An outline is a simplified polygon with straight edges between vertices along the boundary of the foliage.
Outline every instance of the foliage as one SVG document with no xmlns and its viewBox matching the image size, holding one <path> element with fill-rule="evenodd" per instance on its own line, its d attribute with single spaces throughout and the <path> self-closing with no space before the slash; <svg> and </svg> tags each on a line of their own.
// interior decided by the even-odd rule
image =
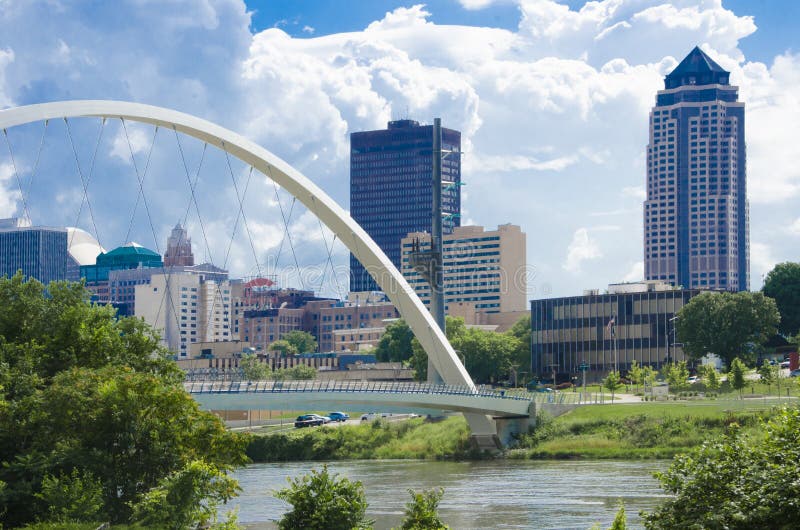
<svg viewBox="0 0 800 530">
<path fill-rule="evenodd" d="M 649 365 L 642 366 L 642 380 L 643 384 L 647 387 L 652 387 L 652 386 L 656 379 L 657 372 L 653 367 Z"/>
<path fill-rule="evenodd" d="M 279 369 L 274 372 L 275 378 L 281 380 L 285 379 L 298 380 L 308 380 L 315 379 L 317 371 L 314 367 L 302 364 L 300 364 L 290 368 Z"/>
<path fill-rule="evenodd" d="M 269 379 L 272 374 L 272 370 L 267 362 L 261 362 L 255 354 L 249 353 L 251 354 L 243 354 L 239 362 L 239 366 L 242 370 L 244 378 L 251 381 L 257 381 Z"/>
<path fill-rule="evenodd" d="M 729 374 L 729 381 L 733 389 L 739 391 L 740 395 L 742 390 L 746 385 L 747 383 L 745 379 L 746 367 L 744 363 L 737 357 L 731 362 Z"/>
<path fill-rule="evenodd" d="M 428 355 L 424 350 L 416 337 L 411 340 L 412 356 L 409 361 L 415 373 L 415 380 L 420 381 L 427 381 Z M 465 324 L 463 318 L 446 316 L 446 337 L 453 347 L 458 350 L 455 341 L 464 335 L 467 329 Z"/>
<path fill-rule="evenodd" d="M 614 399 L 614 395 L 617 390 L 623 386 L 619 373 L 619 372 L 611 370 L 603 382 L 603 387 L 607 389 L 611 392 L 611 399 L 613 404 Z"/>
<path fill-rule="evenodd" d="M 292 345 L 298 353 L 306 353 L 315 352 L 318 346 L 317 342 L 313 335 L 307 332 L 299 330 L 292 330 L 282 336 L 282 339 Z"/>
<path fill-rule="evenodd" d="M 762 382 L 768 385 L 768 389 L 772 384 L 777 383 L 780 373 L 780 369 L 778 365 L 774 364 L 770 364 L 769 360 L 764 359 L 761 366 L 757 370 L 759 375 Z"/>
<path fill-rule="evenodd" d="M 438 512 L 438 505 L 444 493 L 444 489 L 437 489 L 425 490 L 419 493 L 409 489 L 408 491 L 413 500 L 406 504 L 405 512 L 405 516 L 400 530 L 448 530 L 449 528 L 440 518 Z"/>
<path fill-rule="evenodd" d="M 463 334 L 451 340 L 453 347 L 463 355 L 466 369 L 476 383 L 491 383 L 507 379 L 511 370 L 511 361 L 515 352 L 520 348 L 520 342 L 515 336 L 487 331 L 477 328 L 468 328 Z"/>
<path fill-rule="evenodd" d="M 62 523 L 71 522 L 85 522 L 97 520 L 103 506 L 102 491 L 102 484 L 88 472 L 80 472 L 75 468 L 70 474 L 63 474 L 57 477 L 46 475 L 42 481 L 41 491 L 34 496 L 44 505 L 42 511 L 47 514 L 45 518 L 49 521 Z"/>
<path fill-rule="evenodd" d="M 619 503 L 619 507 L 614 519 L 612 525 L 608 530 L 625 530 L 628 528 L 627 523 L 627 518 L 625 510 L 624 504 L 620 499 Z"/>
<path fill-rule="evenodd" d="M 669 385 L 671 391 L 682 391 L 689 387 L 688 379 L 689 377 L 689 371 L 685 361 L 681 361 L 676 363 L 665 363 L 662 367 L 662 374 L 664 378 Z"/>
<path fill-rule="evenodd" d="M 251 437 L 247 450 L 248 455 L 254 462 L 299 461 L 328 461 L 332 460 L 390 458 L 395 459 L 431 459 L 468 458 L 473 456 L 469 438 L 469 430 L 463 417 L 458 416 L 437 422 L 427 422 L 421 418 L 400 422 L 386 422 L 378 420 L 358 425 L 344 425 L 334 428 L 301 429 Z"/>
<path fill-rule="evenodd" d="M 651 514 L 643 514 L 646 529 L 697 528 L 723 528 L 738 530 L 757 528 L 784 529 L 795 528 L 800 516 L 800 505 L 797 500 L 800 489 L 797 480 L 800 471 L 800 410 L 792 408 L 782 410 L 763 426 L 764 436 L 749 437 L 734 429 L 731 433 L 708 442 L 688 454 L 678 456 L 668 470 L 656 475 L 663 487 L 671 496 Z"/>
<path fill-rule="evenodd" d="M 278 527 L 283 530 L 297 529 L 314 530 L 346 530 L 370 528 L 372 523 L 365 518 L 367 503 L 362 483 L 358 481 L 351 481 L 345 477 L 340 478 L 336 475 L 330 475 L 326 464 L 321 471 L 313 470 L 308 474 L 296 479 L 289 478 L 289 487 L 279 490 L 274 496 L 292 505 L 292 509 L 286 513 L 278 523 Z"/>
<path fill-rule="evenodd" d="M 267 347 L 268 351 L 272 351 L 280 353 L 282 357 L 285 357 L 298 354 L 299 352 L 297 348 L 292 344 L 286 340 L 282 339 L 273 342 Z"/>
<path fill-rule="evenodd" d="M 640 385 L 644 382 L 644 372 L 642 368 L 636 359 L 633 359 L 627 375 L 631 382 L 635 385 L 637 390 Z"/>
<path fill-rule="evenodd" d="M 132 520 L 145 527 L 181 530 L 190 527 L 204 527 L 216 522 L 217 507 L 222 503 L 226 503 L 234 497 L 240 489 L 237 482 L 214 465 L 198 460 L 187 463 L 185 467 L 162 478 L 156 487 L 152 488 L 133 504 Z"/>
<path fill-rule="evenodd" d="M 411 358 L 412 354 L 412 340 L 414 336 L 410 328 L 403 319 L 400 319 L 388 325 L 386 329 L 374 351 L 376 358 L 380 362 L 402 362 Z"/>
<path fill-rule="evenodd" d="M 506 333 L 508 335 L 517 339 L 518 346 L 512 357 L 511 361 L 514 366 L 530 373 L 532 372 L 531 343 L 531 319 L 530 314 L 519 319 Z"/>
<path fill-rule="evenodd" d="M 508 452 L 509 458 L 543 458 L 636 459 L 669 458 L 699 446 L 710 437 L 727 432 L 732 424 L 740 425 L 743 430 L 757 434 L 761 428 L 761 419 L 774 415 L 774 410 L 753 410 L 754 403 L 737 401 L 688 402 L 684 404 L 662 403 L 620 404 L 579 408 L 555 418 L 537 417 L 536 427 L 529 433 L 519 436 L 515 448 Z"/>
<path fill-rule="evenodd" d="M 788 337 L 793 336 L 800 333 L 800 263 L 785 262 L 777 265 L 766 276 L 762 290 L 765 296 L 774 299 L 780 314 L 780 323 L 778 327 L 779 332 Z"/>
<path fill-rule="evenodd" d="M 194 460 L 203 460 L 225 471 L 245 461 L 243 435 L 229 433 L 215 416 L 201 410 L 182 387 L 183 374 L 158 344 L 158 337 L 141 319 L 117 318 L 113 309 L 89 304 L 89 295 L 79 283 L 53 282 L 46 288 L 36 280 L 24 281 L 20 274 L 0 280 L 0 404 L 0 481 L 7 485 L 0 493 L 1 524 L 19 526 L 38 519 L 73 517 L 81 506 L 91 514 L 100 484 L 100 520 L 128 522 L 132 505 L 166 476 Z"/>
<path fill-rule="evenodd" d="M 722 292 L 707 292 L 694 297 L 677 313 L 676 330 L 678 341 L 682 343 L 684 351 L 693 359 L 699 359 L 710 353 L 716 354 L 728 364 L 737 356 L 747 356 L 752 363 L 754 357 L 752 345 L 759 345 L 775 334 L 780 317 L 775 301 L 761 293 L 743 291 L 738 293 Z"/>
<path fill-rule="evenodd" d="M 702 366 L 701 367 L 700 372 L 704 383 L 709 391 L 715 392 L 720 389 L 722 382 L 719 374 L 716 368 L 713 364 L 707 364 Z"/>
</svg>

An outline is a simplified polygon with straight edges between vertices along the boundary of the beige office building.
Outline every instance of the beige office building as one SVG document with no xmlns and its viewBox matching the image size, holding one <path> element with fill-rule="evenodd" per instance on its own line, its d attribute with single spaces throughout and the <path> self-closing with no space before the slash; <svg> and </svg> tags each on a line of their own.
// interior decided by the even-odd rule
<svg viewBox="0 0 800 530">
<path fill-rule="evenodd" d="M 164 273 L 151 275 L 149 284 L 135 285 L 135 315 L 142 318 L 161 333 L 164 345 L 184 359 L 189 353 L 189 345 L 193 343 L 228 341 L 232 339 L 231 320 L 231 282 L 221 277 L 219 270 L 211 271 L 209 275 L 205 275 L 201 265 L 191 268 L 166 269 Z"/>
<path fill-rule="evenodd" d="M 473 306 L 476 313 L 502 313 L 527 311 L 526 293 L 527 289 L 526 260 L 526 236 L 517 225 L 505 224 L 490 232 L 479 226 L 468 226 L 456 227 L 451 234 L 443 235 L 443 263 L 446 312 L 459 315 L 464 305 Z M 401 272 L 427 307 L 430 301 L 430 288 L 426 280 L 410 265 L 410 254 L 417 249 L 425 251 L 430 249 L 430 233 L 413 232 L 401 240 L 402 255 Z"/>
</svg>

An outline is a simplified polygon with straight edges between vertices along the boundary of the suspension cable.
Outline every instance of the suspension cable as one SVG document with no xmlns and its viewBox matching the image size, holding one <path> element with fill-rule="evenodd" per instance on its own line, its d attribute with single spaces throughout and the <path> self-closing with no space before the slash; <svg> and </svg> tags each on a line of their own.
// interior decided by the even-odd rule
<svg viewBox="0 0 800 530">
<path fill-rule="evenodd" d="M 73 153 L 75 159 L 76 167 L 80 177 L 83 189 L 83 196 L 78 213 L 79 217 L 85 200 L 90 217 L 91 222 L 94 229 L 95 237 L 100 244 L 101 242 L 93 210 L 88 194 L 88 185 L 91 177 L 91 173 L 86 177 L 84 177 L 70 127 L 69 121 L 65 116 L 64 121 L 66 125 L 66 130 Z M 91 163 L 91 167 L 90 171 L 93 171 L 95 159 L 105 124 L 105 119 L 103 119 Z"/>
<path fill-rule="evenodd" d="M 275 189 L 276 199 L 278 203 L 281 215 L 283 220 L 285 232 L 285 237 L 289 244 L 293 257 L 298 276 L 302 289 L 305 290 L 305 287 L 301 271 L 292 240 L 289 228 L 288 219 L 291 219 L 291 214 L 297 199 L 293 195 L 293 199 L 291 207 L 289 218 L 285 216 L 283 205 L 278 194 L 277 185 L 273 179 L 273 185 Z M 283 244 L 283 239 L 279 251 L 279 255 Z M 276 259 L 276 270 L 277 268 L 277 257 Z M 270 179 L 271 177 L 271 167 L 270 169 Z"/>
<path fill-rule="evenodd" d="M 44 120 L 44 125 L 33 169 L 31 175 L 26 196 L 29 198 L 31 193 L 32 188 L 34 179 L 38 171 L 41 155 L 43 149 L 45 138 L 49 123 L 49 120 Z"/>
<path fill-rule="evenodd" d="M 247 179 L 244 192 L 240 195 L 236 180 L 234 177 L 229 154 L 223 140 L 221 145 L 225 154 L 228 168 L 240 208 L 241 217 L 250 245 L 253 255 L 258 275 L 261 276 L 261 269 L 258 260 L 257 253 L 250 228 L 248 224 L 246 215 L 244 211 L 244 206 L 243 202 L 246 196 L 253 170 L 252 166 Z"/>
<path fill-rule="evenodd" d="M 3 129 L 4 136 L 5 138 L 12 164 L 12 167 L 15 177 L 20 194 L 23 205 L 23 213 L 25 219 L 30 220 L 30 215 L 20 178 L 10 141 L 8 137 L 7 130 Z"/>
</svg>

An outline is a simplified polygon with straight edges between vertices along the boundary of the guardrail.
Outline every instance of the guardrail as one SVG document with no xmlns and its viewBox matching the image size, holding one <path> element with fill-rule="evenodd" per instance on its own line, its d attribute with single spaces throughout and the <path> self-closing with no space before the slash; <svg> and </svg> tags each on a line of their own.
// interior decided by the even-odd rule
<svg viewBox="0 0 800 530">
<path fill-rule="evenodd" d="M 188 381 L 184 385 L 189 394 L 210 393 L 283 393 L 324 392 L 346 393 L 361 392 L 370 392 L 392 394 L 439 394 L 530 401 L 534 399 L 534 395 L 524 391 L 499 389 L 483 385 L 472 388 L 465 385 L 444 385 L 440 384 L 348 381 L 224 381 L 215 380 L 211 381 Z"/>
</svg>

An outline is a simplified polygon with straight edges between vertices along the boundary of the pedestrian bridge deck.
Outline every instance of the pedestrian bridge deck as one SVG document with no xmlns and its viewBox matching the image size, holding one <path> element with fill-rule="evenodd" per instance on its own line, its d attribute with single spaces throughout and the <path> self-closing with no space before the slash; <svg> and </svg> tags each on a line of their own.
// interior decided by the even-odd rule
<svg viewBox="0 0 800 530">
<path fill-rule="evenodd" d="M 470 387 L 439 384 L 413 383 L 346 381 L 209 381 L 186 381 L 185 388 L 203 407 L 214 410 L 332 410 L 336 409 L 384 411 L 418 409 L 437 411 L 447 410 L 451 411 L 486 414 L 497 417 L 523 417 L 535 413 L 531 403 L 556 403 L 565 400 L 565 394 L 537 394 L 514 390 L 505 390 L 484 386 Z"/>
</svg>

